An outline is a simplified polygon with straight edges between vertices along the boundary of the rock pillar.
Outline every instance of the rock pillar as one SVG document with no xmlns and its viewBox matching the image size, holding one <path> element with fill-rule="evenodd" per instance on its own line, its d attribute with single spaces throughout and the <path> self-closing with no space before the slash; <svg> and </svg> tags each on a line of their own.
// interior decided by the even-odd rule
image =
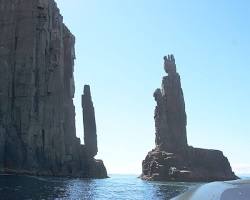
<svg viewBox="0 0 250 200">
<path fill-rule="evenodd" d="M 90 87 L 89 85 L 85 85 L 84 88 L 84 92 L 82 96 L 82 104 L 83 116 L 84 136 L 84 141 L 88 155 L 91 157 L 95 157 L 93 156 L 97 155 L 98 150 L 97 145 L 96 122 L 95 119 L 95 113 L 93 104 L 91 96 Z"/>
<path fill-rule="evenodd" d="M 154 93 L 154 97 L 157 104 L 154 117 L 155 121 L 156 139 L 155 137 L 156 148 L 149 152 L 142 163 L 142 173 L 141 178 L 146 180 L 169 181 L 211 181 L 237 179 L 231 168 L 230 164 L 228 160 L 221 151 L 208 149 L 194 148 L 192 146 L 188 146 L 187 142 L 186 125 L 186 116 L 184 98 L 179 74 L 176 71 L 176 67 L 174 55 L 164 56 L 164 69 L 168 75 L 163 78 L 161 89 L 157 89 Z"/>
<path fill-rule="evenodd" d="M 164 57 L 164 69 L 168 75 L 164 77 L 162 81 L 162 89 L 157 89 L 154 93 L 154 97 L 157 103 L 155 110 L 155 123 L 156 137 L 155 141 L 158 148 L 162 150 L 166 150 L 172 152 L 185 149 L 187 147 L 186 124 L 186 119 L 185 104 L 179 75 L 176 71 L 176 67 L 175 60 L 173 55 L 169 55 Z"/>
</svg>

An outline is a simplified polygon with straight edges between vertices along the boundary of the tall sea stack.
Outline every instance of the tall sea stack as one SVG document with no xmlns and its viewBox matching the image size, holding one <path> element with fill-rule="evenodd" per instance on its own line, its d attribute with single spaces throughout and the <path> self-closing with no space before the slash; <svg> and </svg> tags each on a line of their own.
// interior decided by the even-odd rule
<svg viewBox="0 0 250 200">
<path fill-rule="evenodd" d="M 83 116 L 84 136 L 84 142 L 90 156 L 92 157 L 96 156 L 98 151 L 97 144 L 96 124 L 95 117 L 95 113 L 93 104 L 89 85 L 85 85 L 84 88 L 84 92 L 82 96 L 82 102 Z"/>
<path fill-rule="evenodd" d="M 0 0 L 0 171 L 7 172 L 23 173 L 37 175 L 71 176 L 80 177 L 94 177 L 101 178 L 107 176 L 105 167 L 94 159 L 92 155 L 90 160 L 85 146 L 80 144 L 80 139 L 76 137 L 75 122 L 75 110 L 73 102 L 74 92 L 74 63 L 75 55 L 74 48 L 75 38 L 63 23 L 63 18 L 60 14 L 56 4 L 54 0 Z M 95 173 L 88 171 L 91 168 L 101 169 Z"/>
<path fill-rule="evenodd" d="M 102 160 L 97 160 L 93 158 L 97 155 L 98 150 L 97 143 L 97 137 L 96 128 L 95 113 L 93 104 L 89 85 L 85 85 L 82 97 L 82 105 L 83 117 L 84 137 L 84 144 L 85 154 L 87 158 L 87 170 L 91 176 L 97 175 L 101 177 L 106 177 L 107 175 L 106 169 L 104 165 Z"/>
<path fill-rule="evenodd" d="M 164 57 L 165 65 L 164 64 L 165 71 L 170 75 L 163 77 L 162 84 L 162 89 L 157 88 L 154 93 L 154 97 L 157 104 L 155 111 L 155 120 L 156 140 L 156 144 L 159 149 L 168 151 L 169 152 L 174 152 L 181 151 L 186 149 L 187 145 L 186 124 L 187 124 L 185 108 L 185 104 L 179 75 L 176 71 L 175 61 L 173 55 L 168 56 Z"/>
<path fill-rule="evenodd" d="M 176 71 L 176 67 L 175 60 L 173 55 L 164 56 L 164 69 L 168 75 L 162 78 L 162 89 L 157 89 L 154 93 L 154 97 L 157 104 L 155 109 L 155 113 L 154 117 L 155 121 L 155 142 L 156 148 L 149 152 L 142 164 L 142 173 L 141 178 L 147 180 L 174 181 L 204 181 L 227 180 L 237 179 L 231 168 L 230 164 L 221 151 L 215 150 L 195 148 L 188 146 L 187 140 L 186 127 L 187 122 L 185 109 L 185 105 L 183 93 L 181 86 L 180 76 Z"/>
</svg>

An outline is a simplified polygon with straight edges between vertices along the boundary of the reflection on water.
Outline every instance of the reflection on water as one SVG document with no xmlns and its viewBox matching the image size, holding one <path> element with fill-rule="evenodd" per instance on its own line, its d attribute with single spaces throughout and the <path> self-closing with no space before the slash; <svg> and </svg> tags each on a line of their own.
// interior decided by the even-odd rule
<svg viewBox="0 0 250 200">
<path fill-rule="evenodd" d="M 9 199 L 13 200 L 28 199 L 50 199 L 85 200 L 117 199 L 121 200 L 152 199 L 169 199 L 187 190 L 190 186 L 194 186 L 194 184 L 188 183 L 174 183 L 150 182 L 142 181 L 135 176 L 115 175 L 108 179 L 97 179 L 93 180 L 77 179 L 49 178 L 47 178 L 24 176 L 1 175 L 0 178 L 0 199 Z"/>
</svg>

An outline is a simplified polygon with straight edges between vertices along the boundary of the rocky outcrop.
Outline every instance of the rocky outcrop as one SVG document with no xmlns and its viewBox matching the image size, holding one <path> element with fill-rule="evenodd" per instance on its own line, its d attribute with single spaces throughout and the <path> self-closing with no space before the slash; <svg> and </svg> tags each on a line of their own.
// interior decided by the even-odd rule
<svg viewBox="0 0 250 200">
<path fill-rule="evenodd" d="M 154 97 L 157 104 L 154 117 L 155 119 L 155 142 L 156 148 L 149 152 L 142 164 L 142 173 L 141 178 L 147 180 L 179 181 L 203 181 L 226 180 L 235 179 L 237 178 L 232 171 L 230 164 L 221 151 L 196 148 L 189 146 L 188 147 L 186 129 L 186 119 L 185 104 L 179 75 L 176 71 L 176 67 L 175 60 L 173 55 L 170 55 L 164 58 L 164 68 L 168 76 L 163 77 L 162 88 L 158 89 L 154 92 Z"/>
<path fill-rule="evenodd" d="M 84 145 L 80 145 L 80 139 L 76 137 L 75 122 L 75 110 L 73 102 L 74 92 L 74 62 L 75 56 L 74 47 L 75 39 L 68 29 L 63 23 L 63 18 L 60 14 L 56 4 L 53 0 L 0 0 L 0 118 L 0 171 L 9 172 L 26 173 L 38 175 L 72 176 L 83 177 L 106 177 L 107 173 L 103 163 L 87 156 L 88 153 Z"/>
</svg>

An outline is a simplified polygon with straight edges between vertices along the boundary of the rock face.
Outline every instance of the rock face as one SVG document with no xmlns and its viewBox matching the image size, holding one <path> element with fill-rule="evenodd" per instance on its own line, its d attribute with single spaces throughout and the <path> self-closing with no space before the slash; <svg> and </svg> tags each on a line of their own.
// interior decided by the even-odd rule
<svg viewBox="0 0 250 200">
<path fill-rule="evenodd" d="M 178 181 L 205 181 L 226 180 L 237 179 L 231 168 L 230 164 L 221 151 L 196 148 L 189 146 L 187 142 L 186 125 L 187 124 L 184 98 L 179 75 L 176 71 L 176 66 L 173 54 L 168 56 L 164 57 L 164 68 L 168 76 L 163 77 L 162 85 L 162 89 L 157 89 L 154 93 L 154 97 L 157 104 L 154 117 L 155 121 L 155 142 L 156 148 L 149 152 L 142 164 L 142 173 L 141 178 L 147 180 Z"/>
<path fill-rule="evenodd" d="M 38 175 L 72 176 L 83 177 L 107 177 L 106 170 L 102 162 L 94 160 L 94 158 L 89 156 L 86 147 L 80 144 L 80 139 L 76 137 L 75 122 L 75 110 L 72 99 L 74 96 L 74 63 L 75 55 L 74 48 L 75 38 L 63 23 L 63 18 L 60 14 L 56 4 L 53 0 L 0 0 L 0 118 L 0 170 L 6 172 L 26 173 Z"/>
</svg>

